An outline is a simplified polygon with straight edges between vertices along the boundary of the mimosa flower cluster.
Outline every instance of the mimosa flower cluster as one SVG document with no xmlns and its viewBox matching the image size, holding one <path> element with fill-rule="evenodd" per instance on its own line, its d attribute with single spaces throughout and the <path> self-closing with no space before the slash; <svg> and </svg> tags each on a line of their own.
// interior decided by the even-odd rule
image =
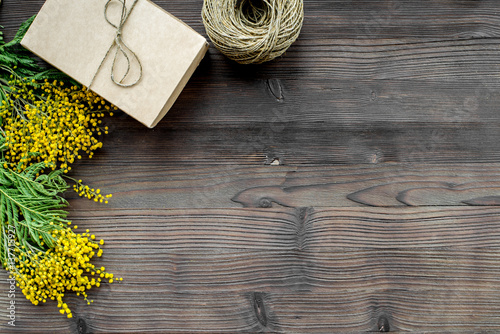
<svg viewBox="0 0 500 334">
<path fill-rule="evenodd" d="M 37 247 L 21 245 L 19 242 L 15 242 L 14 253 L 15 269 L 13 275 L 26 298 L 36 305 L 43 303 L 50 299 L 57 301 L 61 314 L 66 314 L 68 318 L 72 318 L 72 312 L 63 299 L 66 292 L 71 291 L 84 297 L 89 305 L 92 301 L 88 299 L 87 291 L 94 286 L 99 287 L 102 282 L 113 283 L 116 279 L 113 274 L 106 272 L 104 267 L 96 268 L 90 261 L 95 256 L 99 257 L 103 254 L 99 246 L 104 244 L 103 239 L 98 243 L 94 241 L 96 237 L 88 232 L 81 234 L 74 233 L 70 227 L 63 228 L 61 224 L 61 229 L 54 229 L 49 235 L 52 247 L 44 252 Z"/>
<path fill-rule="evenodd" d="M 82 180 L 78 180 L 74 186 L 73 187 L 74 191 L 78 193 L 79 196 L 89 198 L 87 199 L 92 199 L 96 202 L 108 204 L 108 199 L 112 197 L 112 194 L 109 194 L 105 195 L 101 194 L 101 190 L 99 189 L 90 188 L 89 186 L 85 185 L 82 184 Z"/>
<path fill-rule="evenodd" d="M 72 85 L 67 85 L 61 81 L 50 82 L 46 80 L 41 83 L 23 78 L 17 78 L 11 75 L 11 79 L 8 83 L 11 88 L 0 106 L 0 116 L 3 120 L 3 128 L 7 150 L 5 156 L 6 160 L 10 161 L 10 167 L 22 170 L 31 163 L 43 161 L 54 169 L 61 168 L 67 173 L 76 159 L 81 159 L 84 153 L 91 159 L 95 150 L 103 146 L 97 137 L 108 133 L 108 128 L 101 125 L 105 110 L 110 114 L 112 107 L 97 95 L 89 90 Z"/>
</svg>

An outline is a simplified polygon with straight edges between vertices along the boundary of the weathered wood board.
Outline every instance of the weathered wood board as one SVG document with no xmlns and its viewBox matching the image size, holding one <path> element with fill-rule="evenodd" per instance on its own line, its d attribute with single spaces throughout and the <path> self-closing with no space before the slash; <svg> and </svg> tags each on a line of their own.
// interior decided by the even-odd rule
<svg viewBox="0 0 500 334">
<path fill-rule="evenodd" d="M 7 325 L 8 286 L 6 272 L 0 273 L 0 333 L 259 333 L 358 333 L 363 332 L 500 333 L 500 2 L 494 0 L 460 1 L 420 0 L 304 0 L 305 20 L 301 36 L 281 59 L 258 66 L 241 66 L 229 61 L 212 47 L 170 112 L 152 131 L 120 112 L 104 121 L 111 128 L 102 148 L 92 159 L 75 163 L 72 176 L 113 195 L 108 206 L 100 206 L 67 192 L 73 222 L 105 239 L 104 256 L 95 263 L 124 278 L 124 282 L 103 286 L 90 292 L 92 305 L 73 295 L 66 296 L 75 318 L 62 318 L 53 302 L 34 307 L 16 291 L 16 328 Z M 44 0 L 5 0 L 0 8 L 0 21 L 8 41 L 21 22 L 38 12 Z M 152 0 L 206 36 L 200 16 L 202 1 Z"/>
</svg>

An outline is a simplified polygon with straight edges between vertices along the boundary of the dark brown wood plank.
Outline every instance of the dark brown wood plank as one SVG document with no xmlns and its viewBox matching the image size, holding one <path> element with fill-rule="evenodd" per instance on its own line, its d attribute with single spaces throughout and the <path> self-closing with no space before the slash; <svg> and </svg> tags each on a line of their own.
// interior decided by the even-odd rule
<svg viewBox="0 0 500 334">
<path fill-rule="evenodd" d="M 245 126 L 250 124 L 271 123 L 276 132 L 289 125 L 306 128 L 326 122 L 346 129 L 366 126 L 366 132 L 377 126 L 410 126 L 421 123 L 444 123 L 448 126 L 469 126 L 498 121 L 498 105 L 500 101 L 500 85 L 495 77 L 485 76 L 478 79 L 469 78 L 458 82 L 441 80 L 433 81 L 428 78 L 424 80 L 394 79 L 388 80 L 346 79 L 324 76 L 320 78 L 307 77 L 302 80 L 284 73 L 274 76 L 247 78 L 229 78 L 230 84 L 208 79 L 213 76 L 204 76 L 203 67 L 199 70 L 167 117 L 167 121 L 160 124 L 173 130 L 189 126 L 206 127 L 221 124 L 230 127 Z M 202 75 L 208 80 L 200 80 Z M 219 103 L 207 103 L 212 100 Z M 490 74 L 497 73 L 494 69 Z M 213 75 L 216 79 L 220 74 Z"/>
<path fill-rule="evenodd" d="M 273 292 L 184 294 L 166 292 L 160 287 L 138 291 L 123 284 L 114 286 L 110 295 L 99 294 L 100 301 L 90 306 L 80 305 L 72 300 L 67 304 L 79 310 L 77 319 L 70 321 L 60 318 L 52 319 L 50 313 L 55 309 L 48 307 L 21 306 L 19 313 L 21 319 L 15 329 L 5 329 L 5 333 L 41 333 L 48 327 L 47 333 L 78 333 L 79 328 L 84 328 L 83 333 L 179 333 L 183 332 L 194 333 L 255 333 L 262 332 L 285 333 L 343 333 L 380 332 L 382 328 L 389 328 L 391 332 L 444 333 L 498 332 L 499 295 L 497 291 L 458 291 L 442 290 L 424 291 L 402 290 L 356 291 L 322 293 L 306 292 L 302 294 Z M 482 309 L 480 314 L 470 312 L 471 308 Z M 25 325 L 29 319 L 39 327 Z M 131 306 L 138 316 L 129 316 Z M 40 315 L 33 320 L 35 311 Z"/>
<path fill-rule="evenodd" d="M 146 135 L 141 125 L 122 114 L 105 121 L 111 129 L 111 135 L 104 140 L 114 142 L 120 149 L 105 151 L 109 160 L 115 162 L 122 160 L 124 156 L 145 164 L 153 164 L 159 160 L 165 163 L 188 165 L 202 164 L 261 165 L 273 159 L 279 159 L 282 164 L 294 165 L 317 164 L 348 164 L 394 162 L 412 163 L 417 162 L 438 163 L 499 162 L 500 152 L 496 143 L 500 141 L 499 89 L 475 80 L 468 83 L 415 83 L 411 81 L 388 82 L 375 80 L 370 82 L 339 81 L 338 79 L 301 82 L 290 79 L 276 80 L 254 80 L 249 85 L 236 78 L 231 87 L 220 88 L 204 84 L 202 89 L 193 80 L 174 108 L 154 130 Z M 276 101 L 276 96 L 283 97 L 282 102 Z M 207 101 L 218 101 L 212 104 Z"/>
<path fill-rule="evenodd" d="M 197 165 L 263 165 L 277 159 L 288 165 L 335 164 L 365 164 L 389 162 L 416 163 L 469 163 L 473 162 L 496 163 L 500 162 L 500 151 L 496 143 L 500 141 L 500 128 L 498 122 L 443 124 L 436 123 L 376 124 L 345 127 L 334 123 L 318 123 L 288 124 L 283 128 L 271 122 L 266 122 L 245 126 L 211 126 L 191 124 L 181 124 L 176 130 L 160 124 L 154 131 L 148 133 L 128 119 L 122 121 L 110 120 L 114 125 L 113 134 L 105 139 L 105 143 L 113 142 L 111 149 L 104 148 L 106 159 L 123 163 L 136 162 L 137 165 L 154 164 L 158 165 L 165 164 L 190 166 Z M 280 130 L 273 130 L 276 125 Z"/>
<path fill-rule="evenodd" d="M 155 210 L 151 209 L 135 210 L 105 209 L 90 211 L 83 211 L 72 219 L 80 225 L 100 221 L 106 221 L 105 226 L 98 226 L 96 233 L 112 233 L 116 243 L 135 243 L 134 250 L 139 248 L 142 243 L 159 243 L 165 251 L 196 250 L 218 248 L 245 250 L 278 250 L 285 251 L 300 250 L 319 251 L 323 250 L 332 251 L 348 248 L 408 249 L 434 247 L 456 247 L 479 248 L 500 246 L 498 219 L 500 215 L 500 207 L 454 207 L 375 208 L 348 207 L 315 209 L 307 208 L 279 210 L 245 209 L 187 209 Z M 162 231 L 166 234 L 160 237 L 155 235 L 156 231 Z M 79 211 L 73 211 L 74 216 Z"/>
<path fill-rule="evenodd" d="M 494 0 L 470 1 L 427 1 L 393 0 L 372 1 L 368 0 L 352 1 L 338 1 L 305 0 L 305 12 L 306 16 L 301 39 L 312 39 L 327 36 L 334 38 L 390 38 L 394 36 L 424 38 L 475 38 L 500 37 L 500 18 L 499 13 L 491 9 L 497 9 L 498 3 Z M 181 19 L 200 32 L 204 31 L 200 16 L 202 1 L 158 0 L 152 0 L 157 4 Z M 38 11 L 44 0 L 23 0 L 21 4 L 15 0 L 3 0 L 2 16 L 3 24 L 9 29 L 15 29 L 14 22 L 20 18 L 26 18 Z"/>
<path fill-rule="evenodd" d="M 499 309 L 500 263 L 498 218 L 500 214 L 499 208 L 372 208 L 343 208 L 315 211 L 310 209 L 279 211 L 242 209 L 182 210 L 109 210 L 73 213 L 74 223 L 106 239 L 104 256 L 95 263 L 125 278 L 122 283 L 103 286 L 89 294 L 95 303 L 89 306 L 75 296 L 68 296 L 68 303 L 74 311 L 75 318 L 68 320 L 60 317 L 53 302 L 37 308 L 21 298 L 17 302 L 16 332 L 0 322 L 2 332 L 22 333 L 75 331 L 78 326 L 86 328 L 85 333 L 135 332 L 248 332 L 265 331 L 301 333 L 377 331 L 382 324 L 394 331 L 454 332 L 500 330 L 500 321 L 496 315 Z M 7 295 L 0 294 L 0 303 L 8 303 Z M 1 284 L 5 285 L 6 274 L 2 272 Z M 0 318 L 5 318 L 7 312 L 1 309 Z"/>
<path fill-rule="evenodd" d="M 309 207 L 378 206 L 382 207 L 401 206 L 500 205 L 500 164 L 474 164 L 454 165 L 444 164 L 431 166 L 417 163 L 334 166 L 294 166 L 269 165 L 260 167 L 240 166 L 173 167 L 141 164 L 140 168 L 134 167 L 130 162 L 106 159 L 98 155 L 97 159 L 78 165 L 76 176 L 107 193 L 114 193 L 106 208 L 211 208 L 248 207 Z M 97 206 L 94 202 L 77 196 L 73 191 L 67 191 L 66 196 L 70 201 L 70 209 L 94 210 Z"/>
</svg>

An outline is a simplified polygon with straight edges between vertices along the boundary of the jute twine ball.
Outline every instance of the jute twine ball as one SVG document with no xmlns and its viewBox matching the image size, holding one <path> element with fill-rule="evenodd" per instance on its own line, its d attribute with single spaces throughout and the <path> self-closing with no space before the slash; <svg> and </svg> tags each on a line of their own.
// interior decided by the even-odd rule
<svg viewBox="0 0 500 334">
<path fill-rule="evenodd" d="M 298 37 L 302 26 L 304 16 L 303 5 L 303 0 L 204 0 L 202 12 L 202 18 L 207 34 L 217 49 L 229 58 L 241 64 L 262 63 L 273 59 L 283 54 Z"/>
</svg>

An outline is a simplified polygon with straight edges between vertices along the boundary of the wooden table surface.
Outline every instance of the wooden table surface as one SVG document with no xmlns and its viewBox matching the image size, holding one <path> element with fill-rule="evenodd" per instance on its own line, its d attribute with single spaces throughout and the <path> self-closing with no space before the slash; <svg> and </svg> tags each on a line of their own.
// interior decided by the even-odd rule
<svg viewBox="0 0 500 334">
<path fill-rule="evenodd" d="M 75 318 L 64 319 L 53 302 L 33 307 L 18 290 L 16 297 L 16 328 L 7 325 L 7 272 L 0 273 L 0 333 L 256 333 L 329 333 L 405 331 L 446 333 L 500 332 L 500 1 L 491 0 L 304 0 L 305 20 L 301 36 L 282 58 L 266 64 L 246 67 L 227 60 L 213 46 L 166 117 L 152 130 L 120 112 L 104 121 L 111 129 L 96 157 L 74 164 L 74 176 L 114 196 L 106 207 L 68 193 L 72 220 L 83 230 L 88 229 L 106 240 L 103 257 L 94 263 L 124 278 L 123 283 L 102 286 L 89 292 L 94 303 L 89 306 L 79 296 L 66 296 Z M 9 41 L 22 21 L 38 12 L 44 0 L 5 0 L 0 10 L 0 22 Z M 206 37 L 200 15 L 202 0 L 153 0 Z"/>
</svg>

